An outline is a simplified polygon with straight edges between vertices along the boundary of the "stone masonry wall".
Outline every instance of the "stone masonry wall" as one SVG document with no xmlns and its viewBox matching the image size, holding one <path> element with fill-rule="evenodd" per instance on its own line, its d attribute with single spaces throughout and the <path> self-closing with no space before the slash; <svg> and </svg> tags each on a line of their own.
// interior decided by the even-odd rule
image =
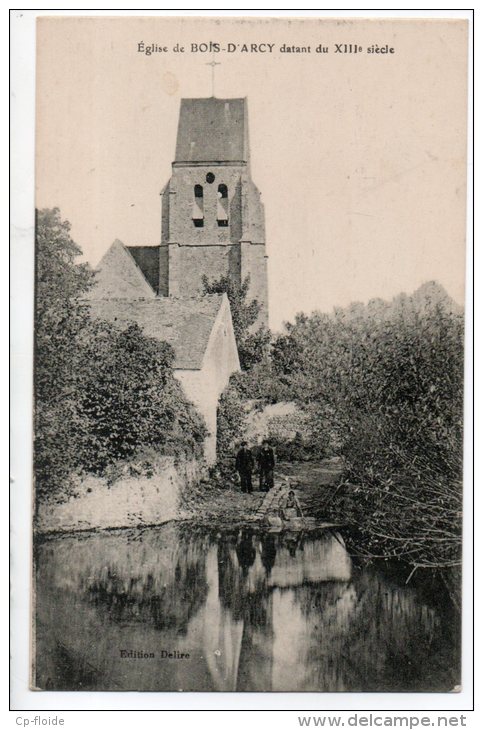
<svg viewBox="0 0 483 730">
<path fill-rule="evenodd" d="M 265 252 L 265 245 L 259 244 L 258 245 L 247 242 L 241 242 L 241 277 L 243 281 L 248 274 L 250 278 L 249 298 L 257 300 L 261 307 L 257 321 L 251 329 L 255 330 L 261 325 L 268 327 L 268 293 L 267 270 L 267 258 Z"/>
<path fill-rule="evenodd" d="M 228 275 L 238 284 L 250 275 L 250 297 L 258 300 L 262 308 L 255 329 L 262 324 L 268 326 L 267 265 L 265 246 L 264 213 L 259 191 L 251 180 L 248 168 L 244 165 L 214 163 L 210 164 L 174 165 L 172 178 L 162 192 L 162 233 L 159 294 L 167 296 L 194 296 L 202 293 L 202 276 L 212 280 Z M 218 187 L 221 183 L 228 187 L 228 226 L 217 226 Z M 193 224 L 194 185 L 203 186 L 203 227 L 198 227 Z M 216 177 L 212 183 L 206 182 L 206 177 L 210 172 Z"/>
<path fill-rule="evenodd" d="M 195 246 L 180 246 L 172 243 L 169 247 L 169 294 L 176 297 L 183 296 L 196 296 L 203 292 L 202 279 L 205 274 L 209 281 L 228 275 L 235 281 L 240 281 L 240 266 L 239 245 Z"/>
<path fill-rule="evenodd" d="M 180 504 L 180 492 L 190 485 L 199 483 L 201 465 L 196 460 L 175 464 L 173 457 L 159 457 L 158 462 L 151 476 L 129 476 L 129 463 L 126 462 L 126 473 L 112 484 L 108 483 L 104 477 L 88 475 L 78 479 L 76 494 L 64 502 L 49 502 L 40 504 L 34 528 L 40 532 L 57 532 L 126 527 L 161 524 L 177 518 Z"/>
<path fill-rule="evenodd" d="M 241 187 L 240 182 L 242 167 L 227 165 L 175 167 L 167 190 L 163 195 L 164 200 L 168 195 L 169 217 L 169 225 L 164 227 L 164 236 L 169 230 L 169 241 L 181 244 L 194 244 L 235 243 L 239 241 L 242 233 L 241 208 Z M 218 188 L 220 184 L 226 185 L 228 190 L 229 225 L 221 228 L 217 222 Z M 195 227 L 193 221 L 194 185 L 202 185 L 203 191 L 204 227 Z M 205 180 L 208 173 L 214 174 L 215 178 L 211 184 Z"/>
</svg>

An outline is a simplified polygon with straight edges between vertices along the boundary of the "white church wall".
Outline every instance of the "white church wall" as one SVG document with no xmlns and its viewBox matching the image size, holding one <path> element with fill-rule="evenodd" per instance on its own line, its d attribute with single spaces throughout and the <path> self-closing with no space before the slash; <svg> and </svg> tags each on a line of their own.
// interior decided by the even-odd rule
<svg viewBox="0 0 483 730">
<path fill-rule="evenodd" d="M 199 370 L 175 370 L 175 375 L 182 385 L 186 395 L 194 404 L 205 419 L 209 434 L 205 440 L 204 450 L 206 462 L 211 465 L 216 462 L 216 440 L 217 412 L 219 397 L 227 385 L 231 374 L 238 371 L 240 367 L 228 300 L 225 295 L 213 328 L 203 360 L 203 367 Z"/>
</svg>

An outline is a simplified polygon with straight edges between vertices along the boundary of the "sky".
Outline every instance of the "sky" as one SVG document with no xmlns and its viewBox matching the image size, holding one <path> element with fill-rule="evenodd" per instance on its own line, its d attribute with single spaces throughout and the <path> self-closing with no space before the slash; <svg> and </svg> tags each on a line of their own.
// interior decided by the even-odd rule
<svg viewBox="0 0 483 730">
<path fill-rule="evenodd" d="M 271 328 L 277 330 L 300 311 L 321 310 L 413 290 L 428 280 L 438 280 L 458 303 L 464 302 L 466 174 L 466 25 L 465 21 L 187 18 L 54 18 L 39 19 L 37 54 L 36 207 L 59 207 L 86 259 L 95 266 L 116 237 L 128 245 L 160 243 L 160 191 L 169 178 L 174 157 L 180 98 L 211 96 L 211 68 L 206 65 L 213 58 L 221 64 L 215 68 L 215 95 L 221 98 L 248 97 L 252 176 L 265 204 Z M 220 43 L 220 52 L 194 50 L 197 44 Z M 140 43 L 168 49 L 148 55 L 138 50 Z M 373 44 L 394 49 L 394 53 L 366 53 Z M 311 48 L 304 53 L 282 52 L 283 47 Z M 350 47 L 352 52 L 336 52 L 336 45 Z M 327 54 L 314 52 L 319 45 L 330 49 Z M 183 53 L 173 51 L 176 44 L 185 48 Z"/>
</svg>

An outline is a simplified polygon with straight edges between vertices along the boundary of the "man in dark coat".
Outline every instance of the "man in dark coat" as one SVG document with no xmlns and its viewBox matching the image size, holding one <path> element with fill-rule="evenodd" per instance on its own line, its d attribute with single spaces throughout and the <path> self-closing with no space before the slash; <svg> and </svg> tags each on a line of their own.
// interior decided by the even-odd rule
<svg viewBox="0 0 483 730">
<path fill-rule="evenodd" d="M 252 474 L 254 463 L 251 451 L 247 446 L 246 441 L 243 441 L 236 457 L 236 469 L 240 477 L 241 490 L 245 493 L 252 493 Z"/>
<path fill-rule="evenodd" d="M 264 440 L 258 456 L 259 476 L 259 481 L 260 491 L 268 491 L 274 486 L 274 473 L 275 459 L 274 452 L 267 440 Z"/>
</svg>

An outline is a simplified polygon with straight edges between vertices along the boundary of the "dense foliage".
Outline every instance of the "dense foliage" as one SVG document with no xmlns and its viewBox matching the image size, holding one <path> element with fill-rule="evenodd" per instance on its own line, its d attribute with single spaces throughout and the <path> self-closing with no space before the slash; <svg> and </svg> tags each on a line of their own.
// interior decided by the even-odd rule
<svg viewBox="0 0 483 730">
<path fill-rule="evenodd" d="M 268 430 L 266 436 L 275 450 L 278 460 L 291 462 L 298 461 L 320 461 L 331 454 L 331 424 L 320 418 L 319 411 L 310 405 L 306 405 L 303 409 L 299 407 L 291 414 L 268 418 Z"/>
<path fill-rule="evenodd" d="M 38 211 L 36 223 L 36 275 L 35 412 L 35 473 L 39 493 L 54 491 L 75 471 L 101 472 L 115 460 L 127 458 L 143 447 L 155 446 L 163 453 L 198 453 L 205 434 L 204 424 L 192 405 L 187 401 L 172 372 L 173 352 L 169 345 L 144 336 L 135 323 L 123 330 L 90 317 L 88 306 L 82 300 L 92 284 L 92 273 L 87 265 L 75 263 L 82 250 L 71 240 L 69 223 L 61 220 L 59 209 Z"/>
<path fill-rule="evenodd" d="M 232 379 L 220 397 L 217 414 L 217 466 L 223 475 L 234 474 L 234 456 L 240 445 L 240 442 L 243 437 L 246 425 L 246 410 L 244 401 L 240 394 L 236 385 Z"/>
<path fill-rule="evenodd" d="M 204 433 L 202 422 L 186 399 L 180 385 L 173 376 L 172 369 L 174 354 L 170 344 L 144 336 L 138 325 L 134 323 L 122 331 L 114 330 L 109 327 L 98 327 L 96 337 L 91 341 L 87 356 L 89 363 L 89 377 L 85 382 L 79 397 L 79 406 L 82 413 L 86 415 L 89 426 L 84 435 L 84 445 L 90 454 L 90 468 L 101 471 L 114 458 L 126 458 L 135 453 L 140 447 L 157 446 L 162 453 L 191 453 L 201 443 Z"/>
<path fill-rule="evenodd" d="M 266 328 L 262 327 L 253 332 L 253 326 L 257 319 L 260 309 L 260 305 L 257 300 L 248 300 L 250 281 L 248 276 L 242 284 L 237 284 L 228 276 L 224 276 L 210 282 L 205 275 L 203 281 L 204 293 L 211 294 L 218 293 L 226 293 L 229 299 L 234 332 L 241 366 L 242 370 L 250 370 L 255 364 L 260 362 L 267 356 L 270 339 L 270 333 Z"/>
<path fill-rule="evenodd" d="M 429 283 L 410 297 L 403 294 L 390 303 L 375 300 L 366 305 L 356 304 L 328 315 L 299 315 L 272 344 L 272 369 L 278 390 L 287 399 L 311 406 L 318 411 L 320 420 L 330 423 L 344 460 L 353 510 L 352 519 L 364 535 L 364 549 L 367 555 L 403 557 L 415 565 L 445 566 L 459 564 L 460 555 L 463 414 L 463 315 L 437 284 Z"/>
</svg>

